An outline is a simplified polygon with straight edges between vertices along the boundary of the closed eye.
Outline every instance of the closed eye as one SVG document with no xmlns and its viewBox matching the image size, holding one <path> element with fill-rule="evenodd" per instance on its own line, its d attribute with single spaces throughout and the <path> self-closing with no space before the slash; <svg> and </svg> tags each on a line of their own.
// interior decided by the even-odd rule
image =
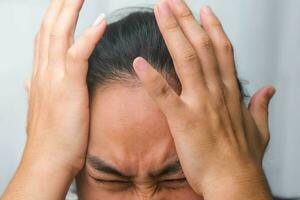
<svg viewBox="0 0 300 200">
<path fill-rule="evenodd" d="M 104 183 L 111 184 L 131 184 L 131 182 L 130 181 L 118 180 L 110 180 L 96 179 L 94 178 L 96 182 L 102 183 L 106 184 Z"/>
<path fill-rule="evenodd" d="M 187 184 L 186 178 L 182 178 L 178 179 L 167 179 L 159 181 L 158 186 L 160 187 L 158 188 L 166 189 L 170 189 L 174 190 L 185 187 Z"/>
<path fill-rule="evenodd" d="M 113 180 L 99 179 L 93 178 L 97 184 L 101 187 L 102 187 L 108 191 L 115 192 L 122 192 L 127 190 L 131 188 L 133 185 L 131 181 L 121 180 Z"/>
<path fill-rule="evenodd" d="M 163 182 L 168 183 L 172 183 L 176 182 L 177 183 L 181 183 L 186 181 L 186 178 L 181 178 L 179 179 L 167 179 L 160 181 Z"/>
<path fill-rule="evenodd" d="M 89 178 L 90 177 L 98 183 L 105 184 L 111 184 L 111 185 L 113 184 L 117 185 L 117 184 L 121 185 L 121 184 L 125 185 L 126 183 L 127 185 L 131 184 L 131 181 L 125 180 L 109 179 L 111 180 L 107 179 L 101 179 L 93 177 L 92 175 L 88 173 Z"/>
</svg>

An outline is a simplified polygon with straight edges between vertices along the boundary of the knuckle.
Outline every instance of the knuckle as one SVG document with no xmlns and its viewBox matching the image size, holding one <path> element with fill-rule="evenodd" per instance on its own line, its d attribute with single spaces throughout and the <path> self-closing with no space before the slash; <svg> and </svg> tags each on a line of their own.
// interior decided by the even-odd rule
<svg viewBox="0 0 300 200">
<path fill-rule="evenodd" d="M 60 24 L 56 23 L 52 31 L 50 32 L 49 36 L 51 40 L 68 40 L 73 38 L 73 34 L 64 27 L 63 28 Z"/>
<path fill-rule="evenodd" d="M 49 36 L 50 40 L 53 41 L 60 40 L 58 41 L 66 40 L 68 39 L 68 35 L 58 30 L 54 30 L 56 31 L 51 32 Z"/>
<path fill-rule="evenodd" d="M 78 60 L 78 58 L 79 56 L 77 51 L 75 50 L 73 49 L 75 48 L 70 48 L 67 53 L 67 59 L 70 60 Z"/>
<path fill-rule="evenodd" d="M 161 79 L 161 77 L 160 76 L 156 76 L 153 80 L 153 86 L 154 84 L 153 91 L 153 92 L 156 97 L 163 98 L 168 98 L 171 94 L 172 91 L 169 85 L 164 83 Z"/>
<path fill-rule="evenodd" d="M 168 19 L 165 24 L 164 27 L 166 30 L 171 31 L 177 31 L 179 30 L 179 26 L 176 20 L 172 19 Z"/>
<path fill-rule="evenodd" d="M 193 63 L 197 61 L 198 61 L 198 56 L 195 50 L 193 49 L 188 49 L 190 50 L 185 50 L 187 51 L 183 52 L 183 57 L 185 62 L 189 63 Z"/>
<path fill-rule="evenodd" d="M 220 29 L 218 28 L 223 29 L 221 22 L 218 20 L 214 20 L 211 24 L 211 25 L 213 28 L 217 28 Z"/>
<path fill-rule="evenodd" d="M 158 86 L 157 95 L 158 96 L 166 98 L 170 96 L 171 92 L 171 90 L 169 86 L 165 84 L 163 86 L 162 84 L 159 88 Z"/>
<path fill-rule="evenodd" d="M 213 46 L 211 39 L 207 36 L 203 36 L 199 38 L 197 43 L 197 47 L 198 46 L 203 49 L 206 50 L 210 50 L 214 47 Z"/>
<path fill-rule="evenodd" d="M 49 36 L 50 40 L 58 40 L 61 36 L 58 34 L 54 32 L 52 32 Z"/>
<path fill-rule="evenodd" d="M 46 17 L 42 22 L 41 25 L 41 31 L 44 32 L 48 32 L 46 31 L 50 32 L 50 30 L 53 25 L 54 21 Z"/>
<path fill-rule="evenodd" d="M 69 29 L 65 27 L 62 23 L 58 21 L 59 22 L 57 22 L 53 25 L 53 29 L 51 30 L 50 35 L 51 36 L 54 38 L 59 39 L 66 39 L 70 37 L 71 35 L 70 31 L 67 30 Z"/>
<path fill-rule="evenodd" d="M 178 15 L 179 15 L 179 18 L 184 19 L 192 19 L 194 17 L 192 13 L 189 9 L 183 9 L 185 10 L 181 10 Z"/>
<path fill-rule="evenodd" d="M 226 39 L 220 44 L 220 48 L 221 48 L 223 52 L 228 53 L 233 53 L 233 47 L 231 42 L 227 39 Z"/>
</svg>

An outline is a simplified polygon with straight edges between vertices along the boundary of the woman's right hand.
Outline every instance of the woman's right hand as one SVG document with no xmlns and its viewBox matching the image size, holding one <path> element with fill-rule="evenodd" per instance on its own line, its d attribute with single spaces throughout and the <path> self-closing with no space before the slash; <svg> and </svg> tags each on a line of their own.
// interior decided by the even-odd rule
<svg viewBox="0 0 300 200">
<path fill-rule="evenodd" d="M 34 66 L 33 69 L 32 78 L 28 87 L 29 107 L 27 117 L 27 131 L 28 137 L 22 160 L 18 170 L 7 190 L 4 197 L 9 196 L 9 199 L 26 199 L 26 193 L 30 199 L 35 199 L 30 191 L 39 189 L 34 186 L 38 187 L 44 183 L 32 183 L 48 172 L 50 176 L 62 173 L 61 170 L 68 171 L 70 181 L 84 164 L 88 139 L 89 123 L 89 99 L 86 78 L 88 67 L 88 59 L 105 31 L 106 23 L 102 16 L 98 17 L 92 26 L 88 27 L 75 43 L 74 40 L 74 32 L 79 14 L 84 0 L 52 0 L 49 8 L 43 20 L 39 31 L 36 37 Z M 43 197 L 37 195 L 36 199 L 45 199 L 46 193 Z M 61 187 L 56 182 L 53 187 Z M 26 174 L 35 175 L 28 178 Z"/>
</svg>

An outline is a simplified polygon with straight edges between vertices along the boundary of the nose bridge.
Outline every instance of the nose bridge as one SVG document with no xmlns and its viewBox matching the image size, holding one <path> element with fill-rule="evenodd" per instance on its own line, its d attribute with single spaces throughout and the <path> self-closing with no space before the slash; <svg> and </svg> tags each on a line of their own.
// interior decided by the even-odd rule
<svg viewBox="0 0 300 200">
<path fill-rule="evenodd" d="M 148 194 L 143 194 L 139 195 L 139 200 L 151 200 L 151 196 Z"/>
<path fill-rule="evenodd" d="M 134 200 L 166 200 L 165 198 L 159 197 L 152 193 L 138 193 L 140 194 L 136 195 L 136 199 Z"/>
<path fill-rule="evenodd" d="M 154 196 L 155 191 L 155 187 L 152 187 L 146 184 L 144 185 L 138 185 L 140 186 L 136 187 L 135 191 L 136 195 L 135 194 L 136 198 L 135 200 L 155 200 Z"/>
<path fill-rule="evenodd" d="M 153 200 L 153 198 L 151 194 L 152 193 L 148 193 L 140 191 L 136 191 L 136 194 L 133 196 L 135 196 L 133 200 Z"/>
</svg>

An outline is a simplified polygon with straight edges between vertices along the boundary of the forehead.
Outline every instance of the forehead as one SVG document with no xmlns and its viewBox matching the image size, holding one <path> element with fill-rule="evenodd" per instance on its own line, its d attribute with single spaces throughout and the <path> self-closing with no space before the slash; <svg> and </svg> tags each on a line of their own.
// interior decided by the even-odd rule
<svg viewBox="0 0 300 200">
<path fill-rule="evenodd" d="M 166 119 L 155 103 L 142 87 L 130 87 L 119 84 L 112 84 L 105 87 L 97 89 L 91 102 L 91 117 L 89 149 L 89 153 L 98 156 L 121 169 L 128 172 L 137 173 L 158 168 L 169 160 L 176 157 L 174 145 Z"/>
</svg>

